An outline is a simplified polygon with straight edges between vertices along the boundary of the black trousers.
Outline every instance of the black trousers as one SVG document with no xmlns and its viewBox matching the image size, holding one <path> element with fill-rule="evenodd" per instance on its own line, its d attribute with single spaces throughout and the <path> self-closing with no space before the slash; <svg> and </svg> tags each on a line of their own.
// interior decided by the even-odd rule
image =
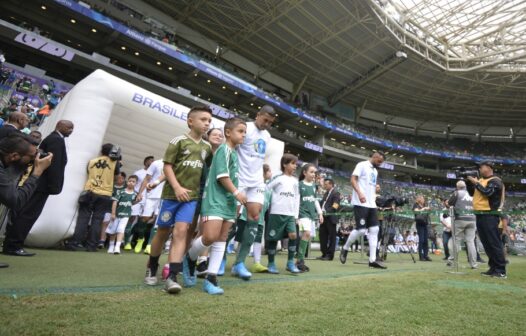
<svg viewBox="0 0 526 336">
<path fill-rule="evenodd" d="M 324 217 L 324 223 L 319 226 L 320 249 L 322 253 L 322 257 L 327 257 L 333 259 L 336 247 L 336 237 L 337 235 L 336 224 L 334 224 L 326 217 Z"/>
<path fill-rule="evenodd" d="M 21 210 L 16 213 L 12 213 L 11 219 L 6 229 L 6 238 L 5 236 L 3 251 L 14 251 L 22 248 L 25 240 L 31 229 L 41 213 L 49 196 L 49 194 L 36 191 L 31 197 Z"/>
<path fill-rule="evenodd" d="M 488 263 L 491 270 L 498 272 L 505 273 L 506 271 L 506 262 L 504 254 L 502 242 L 498 231 L 499 217 L 498 215 L 481 214 L 476 214 L 476 225 L 480 240 L 489 259 Z"/>
<path fill-rule="evenodd" d="M 104 218 L 104 214 L 111 211 L 112 201 L 111 196 L 104 196 L 91 193 L 91 195 L 79 203 L 77 222 L 73 237 L 69 244 L 76 245 L 86 241 L 86 247 L 92 250 L 96 249 L 100 236 L 101 224 Z"/>
<path fill-rule="evenodd" d="M 419 238 L 418 247 L 418 253 L 420 258 L 424 258 L 428 257 L 429 246 L 428 245 L 428 240 L 429 236 L 428 231 L 428 227 L 427 223 L 425 224 L 421 224 L 417 223 L 416 225 L 417 233 Z"/>
</svg>

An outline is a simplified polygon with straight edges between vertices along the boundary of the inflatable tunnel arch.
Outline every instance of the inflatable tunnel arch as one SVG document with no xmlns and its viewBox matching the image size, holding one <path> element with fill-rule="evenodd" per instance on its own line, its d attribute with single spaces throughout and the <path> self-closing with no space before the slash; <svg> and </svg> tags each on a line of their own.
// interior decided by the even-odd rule
<svg viewBox="0 0 526 336">
<path fill-rule="evenodd" d="M 57 122 L 62 119 L 71 120 L 75 126 L 74 132 L 66 141 L 68 161 L 65 171 L 64 187 L 61 194 L 50 196 L 41 215 L 33 227 L 26 241 L 27 245 L 37 247 L 54 247 L 62 240 L 72 236 L 76 222 L 77 200 L 86 180 L 86 165 L 89 160 L 99 155 L 102 144 L 109 142 L 119 145 L 122 149 L 123 165 L 122 170 L 129 174 L 142 167 L 144 157 L 152 154 L 156 158 L 162 158 L 167 145 L 171 139 L 188 131 L 186 117 L 189 107 L 171 101 L 100 70 L 96 70 L 76 85 L 63 99 L 39 129 L 45 137 L 52 132 Z M 283 142 L 273 139 L 267 148 L 267 160 L 274 171 L 279 170 L 279 162 L 284 150 Z M 223 121 L 213 118 L 213 127 L 223 127 Z"/>
</svg>

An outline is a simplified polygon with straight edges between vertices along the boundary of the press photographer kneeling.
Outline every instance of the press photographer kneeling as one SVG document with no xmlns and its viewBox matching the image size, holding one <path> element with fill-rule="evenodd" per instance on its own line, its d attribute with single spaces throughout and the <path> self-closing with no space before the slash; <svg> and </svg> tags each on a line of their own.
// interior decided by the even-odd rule
<svg viewBox="0 0 526 336">
<path fill-rule="evenodd" d="M 484 162 L 479 165 L 480 178 L 472 176 L 466 176 L 468 183 L 468 193 L 473 196 L 473 207 L 476 217 L 476 224 L 480 239 L 488 257 L 490 269 L 486 272 L 480 274 L 497 278 L 506 278 L 506 263 L 503 251 L 503 248 L 498 229 L 499 221 L 500 217 L 499 213 L 504 203 L 505 195 L 505 188 L 501 179 L 493 174 L 493 163 L 489 162 Z"/>
</svg>

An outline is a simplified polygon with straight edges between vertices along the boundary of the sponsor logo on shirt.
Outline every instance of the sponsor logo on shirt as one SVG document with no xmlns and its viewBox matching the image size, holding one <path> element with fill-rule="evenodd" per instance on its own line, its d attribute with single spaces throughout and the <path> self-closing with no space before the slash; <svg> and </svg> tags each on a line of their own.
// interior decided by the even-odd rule
<svg viewBox="0 0 526 336">
<path fill-rule="evenodd" d="M 317 199 L 315 197 L 311 195 L 312 196 L 306 196 L 302 197 L 302 201 L 307 202 L 313 202 Z"/>
<path fill-rule="evenodd" d="M 184 167 L 199 168 L 203 168 L 203 164 L 201 160 L 185 160 L 187 161 L 183 161 L 182 166 Z"/>
<path fill-rule="evenodd" d="M 279 195 L 285 197 L 295 197 L 295 194 L 291 192 L 280 192 Z"/>
<path fill-rule="evenodd" d="M 256 153 L 264 155 L 266 152 L 266 142 L 262 139 L 258 139 L 258 140 L 254 142 L 253 147 L 254 145 L 254 150 Z"/>
</svg>

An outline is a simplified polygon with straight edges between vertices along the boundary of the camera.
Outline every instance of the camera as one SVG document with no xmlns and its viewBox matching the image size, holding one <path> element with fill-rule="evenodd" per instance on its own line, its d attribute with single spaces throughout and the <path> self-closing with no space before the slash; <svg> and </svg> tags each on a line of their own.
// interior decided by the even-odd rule
<svg viewBox="0 0 526 336">
<path fill-rule="evenodd" d="M 39 158 L 42 159 L 50 155 L 48 154 L 50 153 L 43 151 L 45 150 L 39 149 L 39 154 L 40 154 Z"/>
<path fill-rule="evenodd" d="M 114 145 L 108 155 L 109 158 L 113 161 L 118 161 L 122 159 L 121 150 L 119 146 Z"/>
<path fill-rule="evenodd" d="M 453 170 L 455 174 L 458 179 L 465 179 L 470 176 L 477 178 L 479 178 L 479 171 L 477 166 L 472 166 L 470 167 L 454 167 Z"/>
<path fill-rule="evenodd" d="M 401 207 L 409 203 L 409 199 L 405 197 L 395 196 L 390 196 L 384 200 L 384 204 L 380 207 L 384 207 L 386 208 L 390 207 L 394 205 L 396 207 Z"/>
</svg>

